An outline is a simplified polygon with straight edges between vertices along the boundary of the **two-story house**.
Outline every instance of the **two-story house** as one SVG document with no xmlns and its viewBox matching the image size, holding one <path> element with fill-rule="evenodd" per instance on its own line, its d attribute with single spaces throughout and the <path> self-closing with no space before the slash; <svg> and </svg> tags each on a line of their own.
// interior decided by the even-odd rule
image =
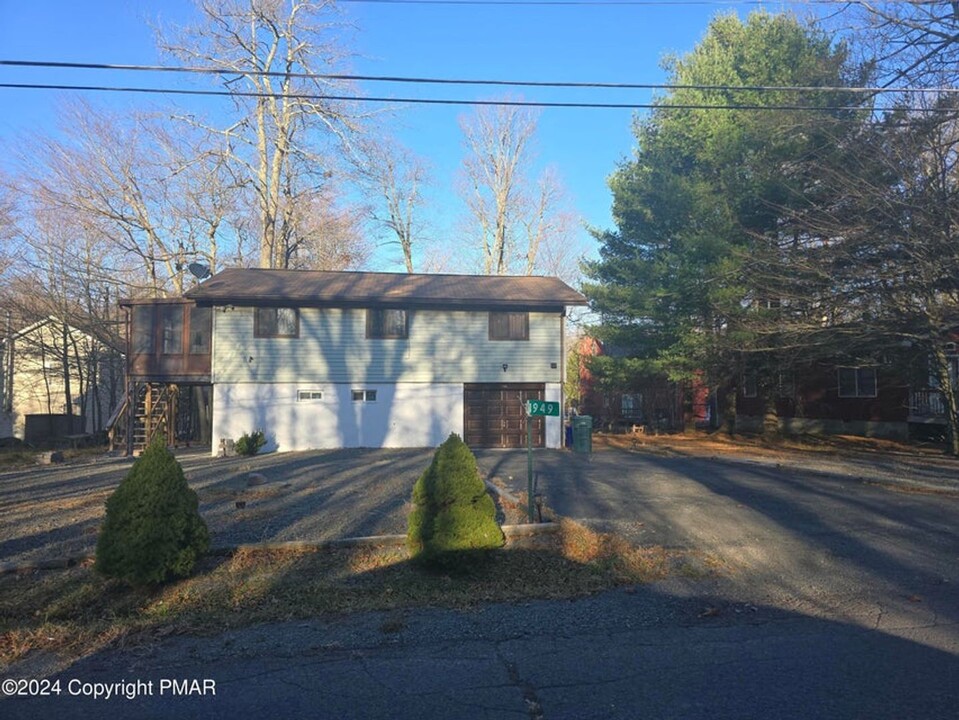
<svg viewBox="0 0 959 720">
<path fill-rule="evenodd" d="M 565 308 L 586 303 L 584 297 L 556 278 L 230 269 L 218 273 L 187 293 L 182 311 L 139 309 L 143 322 L 163 322 L 166 315 L 176 315 L 169 332 L 177 341 L 170 347 L 181 358 L 168 367 L 181 371 L 192 336 L 185 318 L 211 324 L 211 341 L 207 350 L 208 367 L 200 368 L 189 384 L 206 383 L 212 388 L 211 440 L 214 453 L 223 439 L 233 439 L 260 428 L 266 435 L 269 449 L 284 451 L 316 448 L 436 446 L 454 431 L 475 447 L 520 447 L 526 444 L 525 400 L 538 399 L 562 402 Z M 148 337 L 154 372 L 151 383 L 165 382 L 156 345 L 164 343 L 163 327 L 138 328 L 135 313 L 130 338 Z M 534 444 L 561 448 L 563 437 L 561 418 L 535 419 Z M 131 347 L 131 364 L 137 362 L 137 346 Z"/>
</svg>

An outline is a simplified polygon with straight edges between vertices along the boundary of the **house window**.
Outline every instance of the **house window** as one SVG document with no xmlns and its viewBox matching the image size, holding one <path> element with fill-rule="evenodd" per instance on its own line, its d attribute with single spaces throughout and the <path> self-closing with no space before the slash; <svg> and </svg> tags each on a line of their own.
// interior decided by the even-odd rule
<svg viewBox="0 0 959 720">
<path fill-rule="evenodd" d="M 408 337 L 408 320 L 407 311 L 403 309 L 367 309 L 366 324 L 366 337 L 370 339 L 404 339 Z"/>
<path fill-rule="evenodd" d="M 183 305 L 167 305 L 160 307 L 160 319 L 162 338 L 162 354 L 181 354 L 183 350 Z"/>
<path fill-rule="evenodd" d="M 201 355 L 210 354 L 211 350 L 212 322 L 212 309 L 208 307 L 194 307 L 190 308 L 190 342 L 189 353 L 195 355 Z"/>
<path fill-rule="evenodd" d="M 297 401 L 300 402 L 321 401 L 323 398 L 323 392 L 320 390 L 297 390 Z"/>
<path fill-rule="evenodd" d="M 293 308 L 278 307 L 276 308 L 256 308 L 254 320 L 254 335 L 258 338 L 299 338 L 299 320 L 298 311 Z"/>
<path fill-rule="evenodd" d="M 376 402 L 377 396 L 377 390 L 352 390 L 352 400 L 355 402 Z"/>
<path fill-rule="evenodd" d="M 758 397 L 758 383 L 756 373 L 744 373 L 742 380 L 742 392 L 744 397 L 749 398 L 753 398 Z"/>
<path fill-rule="evenodd" d="M 838 367 L 838 391 L 839 397 L 851 398 L 862 397 L 877 397 L 877 373 L 875 367 Z"/>
<path fill-rule="evenodd" d="M 153 351 L 153 307 L 149 305 L 138 305 L 133 307 L 133 317 L 132 340 L 134 354 L 151 354 Z"/>
<path fill-rule="evenodd" d="M 525 312 L 489 312 L 489 340 L 494 341 L 525 341 L 529 339 L 529 314 Z"/>
<path fill-rule="evenodd" d="M 638 417 L 640 413 L 640 409 L 642 404 L 642 394 L 623 394 L 621 397 L 621 413 L 622 417 L 627 418 Z"/>
</svg>

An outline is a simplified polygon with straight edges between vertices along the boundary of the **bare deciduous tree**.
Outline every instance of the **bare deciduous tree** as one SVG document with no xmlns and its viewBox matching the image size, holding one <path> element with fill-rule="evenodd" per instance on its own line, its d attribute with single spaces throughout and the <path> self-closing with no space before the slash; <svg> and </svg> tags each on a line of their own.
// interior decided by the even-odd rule
<svg viewBox="0 0 959 720">
<path fill-rule="evenodd" d="M 220 238 L 233 235 L 225 230 L 236 210 L 231 179 L 220 164 L 216 152 L 194 153 L 201 140 L 182 133 L 176 138 L 158 119 L 140 116 L 124 118 L 97 111 L 86 103 L 77 103 L 64 109 L 65 127 L 59 138 L 39 138 L 24 152 L 20 191 L 35 206 L 70 215 L 89 232 L 98 232 L 102 242 L 114 247 L 112 272 L 117 279 L 125 279 L 130 294 L 161 296 L 168 293 L 183 294 L 187 280 L 186 266 L 195 259 L 203 259 L 215 268 Z"/>
<path fill-rule="evenodd" d="M 40 400 L 44 395 L 46 412 L 86 417 L 86 429 L 99 431 L 121 396 L 123 367 L 120 358 L 121 324 L 115 303 L 121 281 L 110 272 L 112 247 L 103 241 L 99 230 L 87 224 L 82 214 L 32 203 L 21 208 L 17 230 L 22 243 L 19 261 L 8 278 L 6 308 L 9 314 L 11 329 L 20 330 L 31 325 L 35 329 L 19 336 L 15 344 L 16 358 L 5 364 L 7 375 L 18 369 L 23 373 L 14 383 L 13 392 Z"/>
<path fill-rule="evenodd" d="M 420 212 L 424 200 L 423 188 L 429 178 L 425 163 L 406 149 L 389 139 L 382 138 L 376 139 L 370 138 L 363 143 L 360 155 L 362 165 L 358 171 L 360 182 L 371 197 L 370 217 L 376 227 L 386 231 L 389 237 L 386 242 L 399 245 L 407 273 L 414 273 L 414 245 L 420 249 L 423 242 Z"/>
<path fill-rule="evenodd" d="M 366 238 L 363 227 L 365 208 L 347 205 L 330 187 L 324 190 L 302 195 L 290 207 L 292 214 L 284 225 L 284 231 L 296 233 L 284 238 L 283 246 L 287 248 L 288 254 L 284 261 L 287 268 L 323 270 L 340 270 L 363 267 L 372 255 L 372 247 Z"/>
<path fill-rule="evenodd" d="M 864 2 L 850 3 L 839 18 L 852 22 L 855 38 L 863 45 L 878 69 L 881 84 L 892 87 L 954 85 L 959 69 L 959 4 L 952 0 L 913 2 L 901 2 L 893 0 L 868 0 Z"/>
<path fill-rule="evenodd" d="M 547 246 L 554 261 L 559 252 L 555 245 L 561 236 L 567 240 L 571 215 L 563 210 L 565 199 L 556 170 L 547 170 L 536 181 L 531 178 L 532 146 L 537 126 L 537 116 L 527 109 L 510 105 L 480 106 L 473 114 L 460 120 L 467 151 L 462 170 L 462 195 L 469 210 L 471 228 L 481 250 L 483 271 L 487 274 L 531 274 L 541 270 L 541 259 Z"/>
<path fill-rule="evenodd" d="M 251 190 L 258 212 L 257 233 L 261 268 L 286 267 L 293 254 L 287 242 L 304 234 L 289 224 L 305 216 L 290 204 L 300 197 L 309 197 L 333 164 L 323 152 L 323 143 L 332 137 L 346 143 L 356 130 L 355 117 L 344 103 L 320 99 L 331 94 L 341 96 L 349 91 L 342 83 L 317 75 L 334 71 L 342 60 L 343 50 L 334 37 L 334 3 L 327 0 L 230 0 L 223 2 L 200 0 L 197 5 L 202 18 L 198 25 L 177 30 L 160 41 L 162 48 L 190 65 L 226 71 L 222 81 L 230 91 L 252 93 L 254 97 L 234 96 L 235 120 L 229 127 L 217 129 L 236 177 Z"/>
</svg>

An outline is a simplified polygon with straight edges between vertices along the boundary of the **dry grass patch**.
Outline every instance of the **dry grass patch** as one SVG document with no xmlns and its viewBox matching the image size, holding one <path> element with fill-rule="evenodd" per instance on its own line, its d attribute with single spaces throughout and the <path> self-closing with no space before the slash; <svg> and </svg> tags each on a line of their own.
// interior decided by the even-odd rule
<svg viewBox="0 0 959 720">
<path fill-rule="evenodd" d="M 681 433 L 667 434 L 617 434 L 597 433 L 594 437 L 594 447 L 609 447 L 627 450 L 668 451 L 693 455 L 715 455 L 745 453 L 755 456 L 781 459 L 789 453 L 798 452 L 831 456 L 846 455 L 851 452 L 870 454 L 899 454 L 936 457 L 944 455 L 941 445 L 918 445 L 883 439 L 844 435 L 786 435 L 775 438 L 766 438 L 756 435 L 735 434 L 731 436 L 719 431 L 710 432 L 698 430 Z"/>
<path fill-rule="evenodd" d="M 687 577 L 685 554 L 660 548 L 636 548 L 614 536 L 599 534 L 570 521 L 562 521 L 558 533 L 518 539 L 469 573 L 455 575 L 431 574 L 410 563 L 405 548 L 375 547 L 318 551 L 307 549 L 258 551 L 244 550 L 225 558 L 206 558 L 193 577 L 151 591 L 134 589 L 95 574 L 90 566 L 0 576 L 0 665 L 7 666 L 38 650 L 52 651 L 67 657 L 85 655 L 105 647 L 143 641 L 167 634 L 204 634 L 255 623 L 377 610 L 399 611 L 405 608 L 427 606 L 466 608 L 479 603 L 582 596 L 618 586 L 658 580 L 677 570 Z"/>
</svg>

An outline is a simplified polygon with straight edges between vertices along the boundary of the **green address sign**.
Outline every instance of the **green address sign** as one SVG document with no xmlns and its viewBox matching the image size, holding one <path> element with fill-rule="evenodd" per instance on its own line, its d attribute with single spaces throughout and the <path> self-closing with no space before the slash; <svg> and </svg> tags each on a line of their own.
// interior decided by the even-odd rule
<svg viewBox="0 0 959 720">
<path fill-rule="evenodd" d="M 552 402 L 536 400 L 527 400 L 527 416 L 559 416 L 560 403 L 556 402 Z"/>
</svg>

